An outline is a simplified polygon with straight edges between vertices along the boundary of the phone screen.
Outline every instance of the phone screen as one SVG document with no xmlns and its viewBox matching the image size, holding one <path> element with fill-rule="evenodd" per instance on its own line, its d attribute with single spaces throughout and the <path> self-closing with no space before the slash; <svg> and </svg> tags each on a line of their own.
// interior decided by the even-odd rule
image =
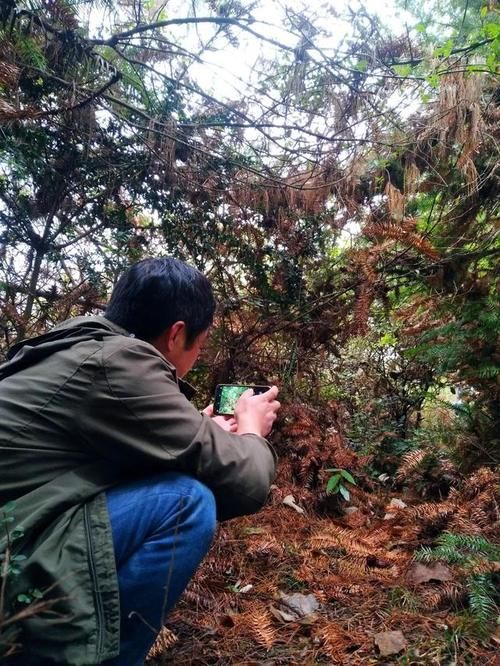
<svg viewBox="0 0 500 666">
<path fill-rule="evenodd" d="M 242 394 L 248 389 L 253 389 L 254 394 L 258 394 L 263 393 L 269 390 L 270 386 L 260 385 L 244 385 L 220 384 L 216 386 L 214 405 L 214 413 L 220 415 L 233 415 L 238 400 Z"/>
</svg>

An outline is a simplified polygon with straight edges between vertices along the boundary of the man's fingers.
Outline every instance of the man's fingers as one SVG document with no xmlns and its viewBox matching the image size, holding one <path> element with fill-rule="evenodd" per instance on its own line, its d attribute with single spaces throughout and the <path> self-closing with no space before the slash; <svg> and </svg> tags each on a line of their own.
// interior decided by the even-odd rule
<svg viewBox="0 0 500 666">
<path fill-rule="evenodd" d="M 270 402 L 274 401 L 277 396 L 279 392 L 279 390 L 277 386 L 273 385 L 269 390 L 262 394 Z"/>
</svg>

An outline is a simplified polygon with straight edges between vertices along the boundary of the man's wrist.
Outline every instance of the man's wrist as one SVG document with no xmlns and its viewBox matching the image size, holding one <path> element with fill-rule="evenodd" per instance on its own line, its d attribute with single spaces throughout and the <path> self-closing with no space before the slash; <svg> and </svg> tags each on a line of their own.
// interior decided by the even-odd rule
<svg viewBox="0 0 500 666">
<path fill-rule="evenodd" d="M 258 425 L 253 419 L 239 419 L 238 422 L 237 434 L 255 434 L 261 436 L 261 429 Z"/>
</svg>

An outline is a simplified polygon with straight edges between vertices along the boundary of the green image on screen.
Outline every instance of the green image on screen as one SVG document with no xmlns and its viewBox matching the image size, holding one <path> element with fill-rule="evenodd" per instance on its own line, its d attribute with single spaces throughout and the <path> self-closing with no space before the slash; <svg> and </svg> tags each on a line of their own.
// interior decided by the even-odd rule
<svg viewBox="0 0 500 666">
<path fill-rule="evenodd" d="M 222 389 L 221 393 L 219 411 L 224 414 L 233 414 L 238 400 L 247 387 L 243 386 L 227 386 Z"/>
</svg>

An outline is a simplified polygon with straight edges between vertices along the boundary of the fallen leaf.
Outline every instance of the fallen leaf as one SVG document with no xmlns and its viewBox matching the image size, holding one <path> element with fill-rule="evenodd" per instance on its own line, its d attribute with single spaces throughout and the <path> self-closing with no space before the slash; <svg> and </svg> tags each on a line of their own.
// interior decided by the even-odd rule
<svg viewBox="0 0 500 666">
<path fill-rule="evenodd" d="M 239 593 L 244 594 L 248 592 L 253 589 L 253 585 L 251 584 L 247 584 L 239 589 Z"/>
<path fill-rule="evenodd" d="M 281 610 L 285 612 L 294 614 L 296 619 L 303 618 L 308 615 L 315 612 L 320 609 L 320 604 L 314 595 L 312 594 L 305 595 L 301 593 L 286 594 L 280 591 Z"/>
<path fill-rule="evenodd" d="M 453 575 L 450 569 L 439 561 L 428 566 L 420 563 L 415 563 L 408 572 L 407 579 L 409 583 L 416 585 L 427 582 L 432 580 L 437 581 L 450 581 L 454 580 Z"/>
<path fill-rule="evenodd" d="M 296 511 L 301 514 L 305 514 L 305 512 L 303 508 L 296 504 L 295 499 L 292 495 L 287 495 L 282 501 L 283 504 L 292 508 Z"/>
<path fill-rule="evenodd" d="M 407 504 L 401 500 L 397 498 L 392 498 L 387 507 L 401 509 L 407 507 Z"/>
<path fill-rule="evenodd" d="M 407 647 L 408 642 L 401 631 L 398 630 L 392 631 L 381 632 L 374 635 L 374 641 L 378 648 L 381 656 L 387 656 L 399 653 Z"/>
<path fill-rule="evenodd" d="M 263 528 L 257 527 L 244 527 L 241 531 L 242 535 L 256 535 L 265 533 L 267 531 Z"/>
<path fill-rule="evenodd" d="M 271 605 L 269 609 L 271 613 L 278 621 L 287 623 L 288 622 L 293 622 L 297 619 L 295 614 L 288 613 L 282 609 L 278 609 Z"/>
<path fill-rule="evenodd" d="M 314 624 L 321 617 L 319 613 L 315 612 L 313 612 L 303 617 L 298 620 L 299 623 L 306 626 Z"/>
</svg>

